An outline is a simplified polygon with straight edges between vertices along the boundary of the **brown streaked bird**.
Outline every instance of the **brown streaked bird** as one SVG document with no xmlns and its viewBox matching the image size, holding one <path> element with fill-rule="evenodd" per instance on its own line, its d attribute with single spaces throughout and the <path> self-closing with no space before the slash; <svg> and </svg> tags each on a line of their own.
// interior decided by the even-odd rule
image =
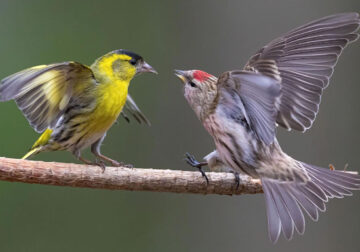
<svg viewBox="0 0 360 252">
<path fill-rule="evenodd" d="M 293 129 L 304 132 L 311 127 L 318 112 L 322 92 L 327 87 L 337 61 L 344 48 L 359 37 L 358 31 L 360 24 L 359 14 L 355 13 L 343 13 L 328 16 L 299 27 L 272 41 L 253 55 L 243 69 L 225 72 L 218 78 L 200 70 L 175 71 L 176 75 L 184 82 L 184 96 L 205 128 L 214 139 L 216 150 L 204 158 L 206 162 L 198 163 L 192 155 L 187 154 L 187 162 L 201 171 L 205 175 L 201 169 L 202 165 L 208 165 L 211 171 L 234 172 L 238 181 L 238 173 L 244 173 L 252 177 L 261 179 L 265 196 L 268 221 L 268 231 L 270 240 L 275 243 L 282 232 L 286 239 L 292 239 L 295 230 L 300 234 L 304 234 L 305 226 L 304 211 L 316 222 L 319 212 L 326 211 L 325 203 L 331 198 L 339 198 L 352 195 L 351 190 L 360 190 L 360 176 L 356 174 L 322 168 L 296 160 L 283 152 L 276 138 L 276 126 L 279 125 L 289 130 Z"/>
</svg>

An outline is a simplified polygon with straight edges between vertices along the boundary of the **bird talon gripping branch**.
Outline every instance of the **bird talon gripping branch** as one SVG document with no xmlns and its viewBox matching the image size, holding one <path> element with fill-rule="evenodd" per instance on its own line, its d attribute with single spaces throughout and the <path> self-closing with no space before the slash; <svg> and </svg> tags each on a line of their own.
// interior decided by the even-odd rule
<svg viewBox="0 0 360 252">
<path fill-rule="evenodd" d="M 130 168 L 133 169 L 134 167 L 135 166 L 131 164 L 127 164 L 123 162 L 119 162 L 117 166 L 120 167 Z"/>
<path fill-rule="evenodd" d="M 100 167 L 102 169 L 102 173 L 104 173 L 106 168 L 106 166 L 105 162 L 99 159 L 96 159 L 94 163 L 93 164 Z"/>
<path fill-rule="evenodd" d="M 186 153 L 185 156 L 185 161 L 191 166 L 198 169 L 202 176 L 206 179 L 207 185 L 209 184 L 209 180 L 205 172 L 202 168 L 202 167 L 207 165 L 207 163 L 205 162 L 200 163 L 195 159 L 194 155 L 189 154 L 191 153 Z"/>
<path fill-rule="evenodd" d="M 232 171 L 233 175 L 234 173 L 235 179 L 236 190 L 238 190 L 240 185 L 240 176 L 238 172 Z"/>
</svg>

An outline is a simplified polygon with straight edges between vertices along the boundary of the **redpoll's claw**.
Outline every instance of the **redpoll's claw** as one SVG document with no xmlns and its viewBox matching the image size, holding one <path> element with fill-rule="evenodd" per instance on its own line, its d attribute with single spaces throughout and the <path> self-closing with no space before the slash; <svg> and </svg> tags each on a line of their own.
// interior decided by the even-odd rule
<svg viewBox="0 0 360 252">
<path fill-rule="evenodd" d="M 205 179 L 206 179 L 207 185 L 209 184 L 209 180 L 202 168 L 202 166 L 206 166 L 207 164 L 207 162 L 203 162 L 201 163 L 196 160 L 194 156 L 188 153 L 186 153 L 185 156 L 186 157 L 185 160 L 190 166 L 197 168 Z"/>
<path fill-rule="evenodd" d="M 239 173 L 238 173 L 234 171 L 230 172 L 233 173 L 235 177 L 236 189 L 237 191 L 239 188 L 240 182 L 240 178 Z"/>
</svg>

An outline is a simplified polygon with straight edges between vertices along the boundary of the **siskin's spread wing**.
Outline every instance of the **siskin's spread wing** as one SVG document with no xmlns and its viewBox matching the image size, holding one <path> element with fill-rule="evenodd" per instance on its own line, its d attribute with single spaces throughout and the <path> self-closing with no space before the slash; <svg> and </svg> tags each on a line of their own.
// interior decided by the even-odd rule
<svg viewBox="0 0 360 252">
<path fill-rule="evenodd" d="M 258 72 L 281 80 L 282 90 L 282 95 L 279 104 L 277 104 L 277 123 L 289 130 L 293 129 L 301 131 L 305 131 L 311 127 L 318 111 L 323 89 L 327 87 L 337 61 L 344 48 L 351 42 L 355 41 L 359 36 L 358 31 L 360 24 L 359 13 L 343 13 L 326 17 L 312 22 L 293 30 L 271 42 L 252 56 L 246 65 L 245 70 Z"/>
<path fill-rule="evenodd" d="M 131 97 L 129 93 L 127 96 L 127 100 L 123 110 L 121 113 L 121 114 L 125 119 L 125 120 L 129 122 L 131 120 L 127 117 L 127 113 L 131 114 L 135 119 L 138 123 L 142 124 L 143 123 L 149 126 L 151 125 L 150 121 L 149 121 L 136 104 L 132 97 Z"/>
<path fill-rule="evenodd" d="M 0 101 L 7 101 L 13 98 L 31 125 L 37 132 L 41 132 L 48 128 L 53 127 L 67 107 L 71 98 L 75 99 L 82 96 L 84 93 L 96 85 L 96 81 L 90 68 L 79 63 L 73 62 L 63 62 L 54 64 L 37 66 L 23 70 L 8 77 L 2 80 L 0 86 Z"/>
</svg>

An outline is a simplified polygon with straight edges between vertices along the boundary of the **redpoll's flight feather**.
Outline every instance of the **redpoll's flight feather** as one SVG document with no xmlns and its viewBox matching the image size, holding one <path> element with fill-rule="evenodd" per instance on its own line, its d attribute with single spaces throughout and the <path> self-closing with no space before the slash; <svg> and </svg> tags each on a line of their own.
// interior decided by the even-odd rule
<svg viewBox="0 0 360 252">
<path fill-rule="evenodd" d="M 360 176 L 340 171 L 333 171 L 304 163 L 293 159 L 282 151 L 275 136 L 276 124 L 289 129 L 304 131 L 311 127 L 318 111 L 323 89 L 327 87 L 338 58 L 345 47 L 359 37 L 358 31 L 360 24 L 359 14 L 355 13 L 344 13 L 325 17 L 293 30 L 271 42 L 256 53 L 248 62 L 243 70 L 225 72 L 218 78 L 199 70 L 182 71 L 176 70 L 176 74 L 185 83 L 184 96 L 215 142 L 216 150 L 205 158 L 211 170 L 222 171 L 243 172 L 255 178 L 261 178 L 265 196 L 268 220 L 269 239 L 274 242 L 278 240 L 281 230 L 287 239 L 291 239 L 295 230 L 302 235 L 305 229 L 304 211 L 314 220 L 318 220 L 318 211 L 325 211 L 325 203 L 330 198 L 340 198 L 352 194 L 351 190 L 360 189 Z"/>
</svg>

